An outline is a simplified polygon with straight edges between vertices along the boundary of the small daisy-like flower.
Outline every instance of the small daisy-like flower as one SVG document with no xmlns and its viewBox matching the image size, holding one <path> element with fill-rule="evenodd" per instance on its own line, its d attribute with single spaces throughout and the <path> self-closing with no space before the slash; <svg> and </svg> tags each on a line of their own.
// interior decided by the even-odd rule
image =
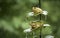
<svg viewBox="0 0 60 38">
<path fill-rule="evenodd" d="M 51 26 L 49 24 L 45 24 L 42 26 Z"/>
<path fill-rule="evenodd" d="M 33 16 L 34 14 L 34 12 L 30 12 L 29 11 L 28 16 Z"/>
<path fill-rule="evenodd" d="M 32 28 L 29 28 L 24 30 L 25 33 L 33 31 L 30 29 Z"/>
<path fill-rule="evenodd" d="M 47 11 L 43 11 L 43 13 L 41 14 L 47 15 L 49 13 Z"/>
</svg>

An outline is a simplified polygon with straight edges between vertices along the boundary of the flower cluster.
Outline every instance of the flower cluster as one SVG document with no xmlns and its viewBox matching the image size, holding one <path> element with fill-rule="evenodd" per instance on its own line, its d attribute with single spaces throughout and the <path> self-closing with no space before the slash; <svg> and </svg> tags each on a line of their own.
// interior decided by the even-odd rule
<svg viewBox="0 0 60 38">
<path fill-rule="evenodd" d="M 34 16 L 34 12 L 30 12 L 29 11 L 28 16 Z M 44 10 L 45 11 L 42 11 L 43 16 L 44 15 L 47 15 L 48 13 L 48 12 Z"/>
</svg>

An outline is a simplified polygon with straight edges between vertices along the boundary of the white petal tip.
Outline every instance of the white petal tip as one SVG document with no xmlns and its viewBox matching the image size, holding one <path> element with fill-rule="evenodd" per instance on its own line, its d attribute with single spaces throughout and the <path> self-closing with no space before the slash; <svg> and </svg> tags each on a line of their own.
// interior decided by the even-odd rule
<svg viewBox="0 0 60 38">
<path fill-rule="evenodd" d="M 43 13 L 41 14 L 47 15 L 49 13 L 47 11 L 43 11 Z"/>
<path fill-rule="evenodd" d="M 55 37 L 51 35 L 47 35 L 47 36 L 44 37 L 46 38 L 53 38 Z"/>
<path fill-rule="evenodd" d="M 30 29 L 25 29 L 24 32 L 25 33 L 33 31 L 29 28 Z"/>
<path fill-rule="evenodd" d="M 30 12 L 29 11 L 28 16 L 33 16 L 34 14 L 34 12 Z"/>
<path fill-rule="evenodd" d="M 51 26 L 49 24 L 45 24 L 42 26 Z"/>
</svg>

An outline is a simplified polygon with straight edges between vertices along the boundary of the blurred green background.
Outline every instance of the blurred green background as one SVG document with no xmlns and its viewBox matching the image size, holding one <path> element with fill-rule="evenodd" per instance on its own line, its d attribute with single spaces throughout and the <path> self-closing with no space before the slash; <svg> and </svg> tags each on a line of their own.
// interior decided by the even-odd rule
<svg viewBox="0 0 60 38">
<path fill-rule="evenodd" d="M 37 4 L 38 4 L 38 0 L 0 0 L 0 38 L 25 38 L 25 33 L 23 32 L 24 30 L 25 29 L 30 27 L 29 24 L 30 21 L 36 19 L 31 17 L 28 19 L 27 21 L 26 15 L 27 17 L 27 13 L 33 11 L 31 9 L 33 8 L 31 7 Z M 41 0 L 41 7 L 43 10 L 47 10 L 48 12 L 48 14 L 46 22 L 52 26 L 50 27 L 43 28 L 42 32 L 43 36 L 48 35 L 46 34 L 51 34 L 52 35 L 56 38 L 60 38 L 60 0 Z M 33 37 L 32 36 L 31 32 L 29 35 L 28 33 L 29 38 Z M 38 29 L 36 32 L 36 35 L 38 35 Z M 39 17 L 38 16 L 38 18 L 39 18 Z"/>
</svg>

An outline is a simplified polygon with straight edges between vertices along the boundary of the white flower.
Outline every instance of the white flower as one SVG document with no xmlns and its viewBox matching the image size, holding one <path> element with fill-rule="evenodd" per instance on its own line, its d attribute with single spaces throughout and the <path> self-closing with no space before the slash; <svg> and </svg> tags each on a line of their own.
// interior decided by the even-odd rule
<svg viewBox="0 0 60 38">
<path fill-rule="evenodd" d="M 47 15 L 49 13 L 47 11 L 43 11 L 43 13 L 41 14 Z"/>
<path fill-rule="evenodd" d="M 30 12 L 29 11 L 28 16 L 33 16 L 34 14 L 34 12 Z"/>
<path fill-rule="evenodd" d="M 32 28 L 29 28 L 24 30 L 25 33 L 33 31 L 30 29 Z"/>
<path fill-rule="evenodd" d="M 45 24 L 42 26 L 51 26 L 49 24 Z"/>
<path fill-rule="evenodd" d="M 47 35 L 47 36 L 44 37 L 46 38 L 53 38 L 55 37 L 51 35 Z"/>
</svg>

